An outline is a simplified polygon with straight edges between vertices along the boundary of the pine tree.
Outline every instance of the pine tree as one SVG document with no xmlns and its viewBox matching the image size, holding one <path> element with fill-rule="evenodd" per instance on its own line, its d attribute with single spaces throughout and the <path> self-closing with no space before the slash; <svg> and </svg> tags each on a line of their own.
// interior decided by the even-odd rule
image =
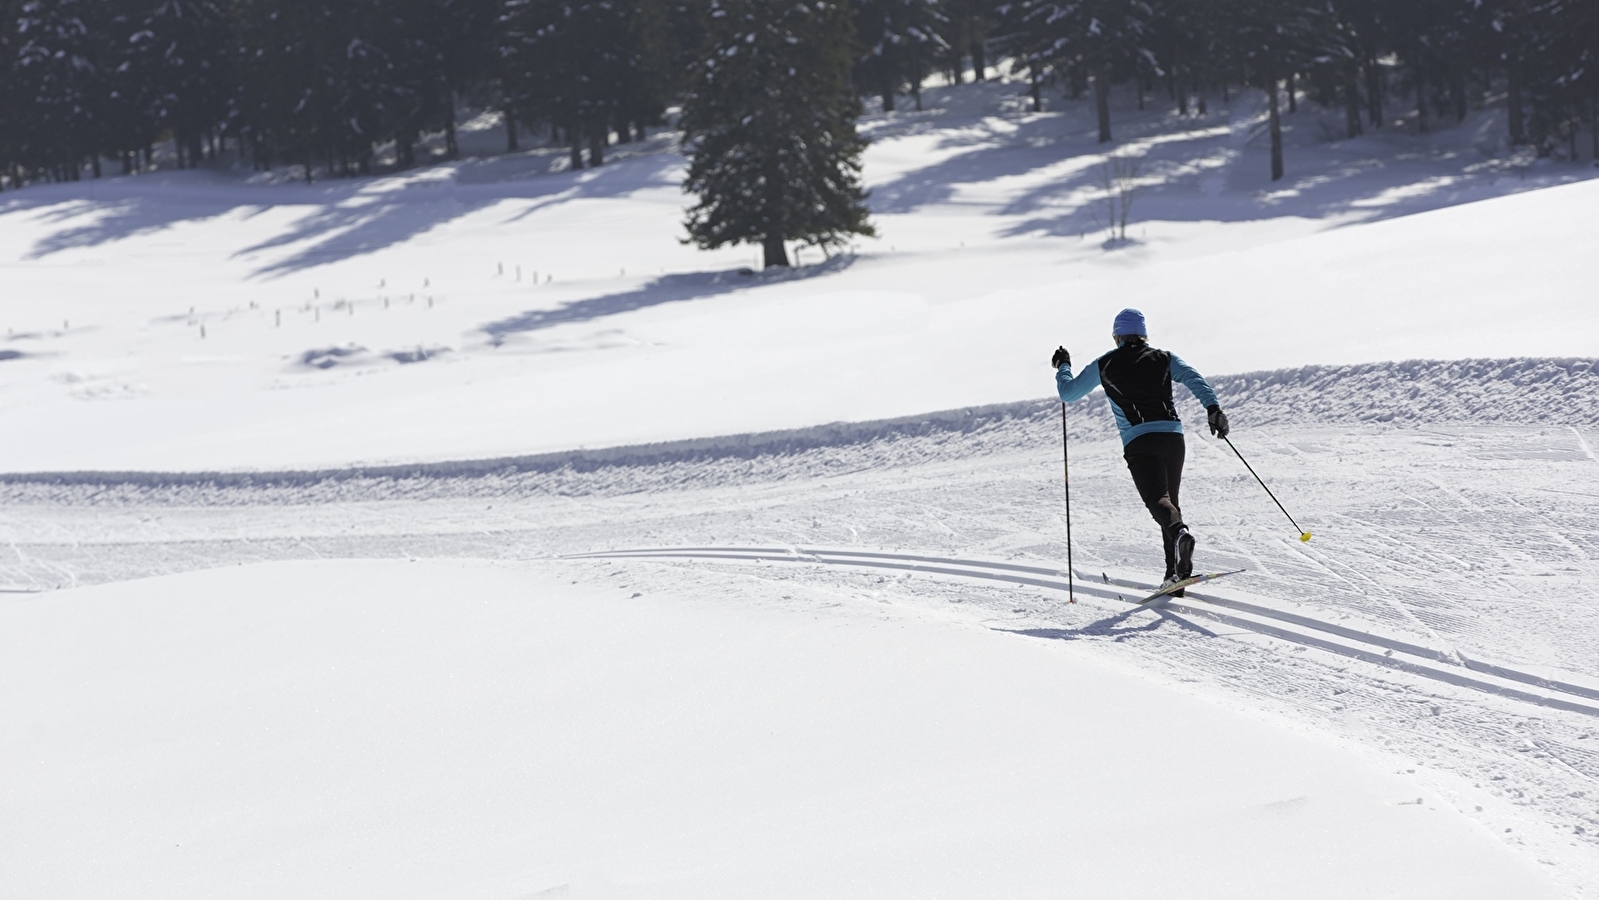
<svg viewBox="0 0 1599 900">
<path fill-rule="evenodd" d="M 53 180 L 77 180 L 84 159 L 98 159 L 111 92 L 105 66 L 107 32 L 95 27 L 102 24 L 96 15 L 105 11 L 89 0 L 29 0 L 21 4 L 14 16 L 15 87 L 17 100 L 21 102 L 17 159 L 28 169 L 47 172 Z"/>
<path fill-rule="evenodd" d="M 1147 45 L 1151 52 L 1152 74 L 1164 82 L 1180 116 L 1190 113 L 1190 94 L 1225 67 L 1219 23 L 1218 0 L 1152 0 Z"/>
<path fill-rule="evenodd" d="M 827 247 L 842 246 L 853 235 L 874 235 L 859 178 L 863 142 L 855 128 L 860 106 L 850 80 L 851 20 L 842 0 L 797 0 L 779 5 L 761 0 L 711 0 L 708 57 L 695 67 L 681 117 L 690 164 L 685 190 L 699 195 L 686 220 L 690 241 L 706 250 L 740 242 L 761 245 L 767 266 L 788 266 L 786 240 Z"/>
<path fill-rule="evenodd" d="M 913 95 L 917 110 L 921 109 L 920 84 L 950 49 L 941 32 L 949 25 L 948 17 L 943 13 L 941 0 L 853 0 L 857 34 L 862 50 L 857 66 L 857 78 L 861 85 L 879 94 L 885 111 L 894 111 L 896 92 L 909 87 Z"/>
<path fill-rule="evenodd" d="M 413 143 L 417 134 L 435 127 L 445 134 L 445 157 L 452 160 L 459 156 L 456 122 L 455 97 L 486 81 L 493 70 L 494 35 L 500 11 L 498 0 L 388 0 L 387 24 L 381 41 L 397 75 L 388 92 L 396 112 L 396 126 Z"/>
<path fill-rule="evenodd" d="M 993 3 L 989 0 L 944 0 L 943 11 L 945 19 L 941 31 L 947 50 L 946 55 L 952 82 L 957 84 L 963 81 L 964 59 L 970 57 L 975 82 L 986 81 L 988 61 L 986 50 L 986 41 L 992 25 Z"/>
<path fill-rule="evenodd" d="M 1240 58 L 1245 64 L 1247 81 L 1266 91 L 1268 97 L 1271 181 L 1280 180 L 1284 175 L 1280 98 L 1283 79 L 1305 67 L 1311 61 L 1325 56 L 1330 33 L 1329 21 L 1322 8 L 1308 6 L 1295 0 L 1236 0 L 1227 8 L 1231 19 L 1227 26 Z"/>
<path fill-rule="evenodd" d="M 223 121 L 227 110 L 229 74 L 226 70 L 228 34 L 228 20 L 216 0 L 153 0 L 129 17 L 130 34 L 125 44 L 128 55 L 126 69 L 137 78 L 129 80 L 123 91 L 145 120 L 142 124 L 155 131 L 170 130 L 179 155 L 179 164 L 196 165 L 204 153 L 204 138 Z M 139 125 L 129 125 L 137 133 Z"/>
<path fill-rule="evenodd" d="M 636 54 L 632 45 L 631 8 L 637 0 L 508 0 L 502 54 L 505 76 L 510 85 L 510 95 L 517 100 L 516 116 L 525 120 L 548 119 L 566 132 L 570 141 L 572 168 L 583 168 L 582 141 L 589 141 L 589 165 L 601 165 L 613 122 L 636 79 Z"/>
<path fill-rule="evenodd" d="M 1038 84 L 1052 77 L 1092 78 L 1101 144 L 1112 140 L 1109 96 L 1110 84 L 1119 79 L 1138 76 L 1143 68 L 1153 68 L 1154 53 L 1149 47 L 1153 9 L 1146 0 L 1018 0 L 1006 6 L 1009 50 L 1027 67 L 1034 82 L 1034 106 L 1039 108 Z"/>
</svg>

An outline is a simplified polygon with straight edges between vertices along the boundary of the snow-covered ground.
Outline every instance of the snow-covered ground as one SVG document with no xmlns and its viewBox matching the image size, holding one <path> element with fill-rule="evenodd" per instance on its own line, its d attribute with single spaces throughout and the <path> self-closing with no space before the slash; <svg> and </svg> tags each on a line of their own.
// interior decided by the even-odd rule
<svg viewBox="0 0 1599 900">
<path fill-rule="evenodd" d="M 0 816 L 10 896 L 619 897 L 1058 896 L 1064 887 L 1097 896 L 1170 897 L 1179 871 L 1186 897 L 1560 896 L 1551 875 L 1457 811 L 1447 794 L 1347 749 L 1169 689 L 1056 644 L 974 627 L 962 616 L 885 607 L 798 586 L 756 601 L 736 581 L 693 593 L 639 595 L 588 567 L 368 561 L 259 566 L 105 586 L 5 608 L 0 677 L 30 689 L 0 695 L 8 736 L 24 734 L 28 753 L 7 754 L 7 801 Z"/>
<path fill-rule="evenodd" d="M 632 896 L 1593 896 L 1599 892 L 1599 523 L 1599 309 L 1590 301 L 1592 170 L 1532 163 L 1498 147 L 1494 110 L 1426 138 L 1395 133 L 1329 145 L 1312 111 L 1292 121 L 1288 181 L 1269 185 L 1252 100 L 1202 120 L 1121 113 L 1123 148 L 1149 155 L 1130 248 L 1103 249 L 1089 210 L 1098 157 L 1087 110 L 1026 114 L 1010 85 L 929 91 L 929 112 L 867 117 L 879 240 L 789 273 L 738 274 L 744 251 L 703 254 L 677 245 L 680 161 L 664 135 L 576 176 L 549 150 L 316 187 L 197 172 L 44 188 L 0 197 L 0 326 L 0 542 L 0 796 L 1 896 Z M 1068 602 L 1059 418 L 1044 361 L 1056 342 L 1090 358 L 1123 304 L 1149 312 L 1156 338 L 1210 374 L 1235 420 L 1235 442 L 1315 539 L 1305 545 L 1223 443 L 1191 433 L 1184 507 L 1201 540 L 1200 566 L 1249 570 L 1158 610 L 1129 608 L 1160 562 L 1099 398 L 1070 408 L 1074 606 Z"/>
<path fill-rule="evenodd" d="M 1595 277 L 1588 212 L 1599 199 L 1595 170 L 1494 155 L 1495 111 L 1425 140 L 1394 133 L 1329 145 L 1307 110 L 1290 131 L 1290 179 L 1270 184 L 1253 100 L 1200 120 L 1124 112 L 1122 153 L 1143 154 L 1152 184 L 1134 206 L 1136 245 L 1106 252 L 1093 224 L 1100 154 L 1087 109 L 1028 114 L 1011 85 L 954 88 L 929 98 L 943 110 L 869 119 L 866 170 L 881 238 L 828 262 L 812 251 L 796 271 L 743 277 L 747 250 L 704 253 L 682 245 L 682 162 L 665 144 L 592 171 L 540 175 L 560 151 L 541 151 L 350 183 L 244 184 L 240 176 L 195 172 L 44 187 L 0 197 L 0 260 L 6 280 L 0 414 L 21 438 L 0 445 L 0 471 L 99 469 L 262 469 L 509 455 L 875 419 L 1037 397 L 1049 387 L 1039 368 L 1057 342 L 1086 357 L 1107 347 L 1110 316 L 1127 304 L 1148 312 L 1154 332 L 1207 374 L 1417 358 L 1594 357 L 1599 311 L 1587 294 Z"/>
</svg>

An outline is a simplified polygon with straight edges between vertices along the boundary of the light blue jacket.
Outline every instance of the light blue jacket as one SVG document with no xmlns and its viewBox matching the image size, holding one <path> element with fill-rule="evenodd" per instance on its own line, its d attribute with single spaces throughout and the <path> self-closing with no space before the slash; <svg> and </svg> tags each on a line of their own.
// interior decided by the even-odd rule
<svg viewBox="0 0 1599 900">
<path fill-rule="evenodd" d="M 1101 385 L 1101 360 L 1113 351 L 1108 351 L 1093 362 L 1074 378 L 1070 364 L 1057 368 L 1056 380 L 1059 397 L 1064 402 L 1072 402 L 1083 398 Z M 1173 381 L 1184 384 L 1205 408 L 1220 404 L 1210 385 L 1197 371 L 1175 354 L 1170 354 L 1170 373 Z M 1136 425 L 1131 424 L 1122 408 L 1113 401 L 1109 401 L 1124 446 L 1141 435 L 1152 433 L 1183 433 L 1182 425 L 1179 419 L 1149 421 Z"/>
</svg>

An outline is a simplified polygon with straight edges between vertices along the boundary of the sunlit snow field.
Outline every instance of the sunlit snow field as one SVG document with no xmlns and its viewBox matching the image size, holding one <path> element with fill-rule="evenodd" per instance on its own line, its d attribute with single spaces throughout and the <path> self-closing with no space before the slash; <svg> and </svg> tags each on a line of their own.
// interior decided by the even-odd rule
<svg viewBox="0 0 1599 900">
<path fill-rule="evenodd" d="M 556 148 L 311 186 L 243 171 L 179 172 L 29 189 L 0 197 L 0 648 L 0 896 L 655 897 L 848 896 L 1563 897 L 1599 895 L 1599 522 L 1599 305 L 1592 303 L 1594 170 L 1510 153 L 1496 109 L 1429 136 L 1390 132 L 1332 143 L 1310 107 L 1289 118 L 1288 179 L 1269 183 L 1257 97 L 1197 118 L 1119 109 L 1117 152 L 1140 156 L 1146 178 L 1125 246 L 1105 247 L 1091 109 L 1059 99 L 1035 115 L 1012 83 L 927 91 L 927 112 L 868 113 L 866 170 L 879 237 L 831 259 L 806 249 L 793 272 L 753 272 L 750 251 L 682 247 L 682 159 L 667 133 L 618 151 L 603 169 L 569 174 Z M 1102 399 L 1070 407 L 1074 573 L 1067 571 L 1059 414 L 1045 361 L 1057 343 L 1084 361 L 1107 348 L 1110 317 L 1129 304 L 1147 312 L 1153 337 L 1211 376 L 1235 420 L 1234 440 L 1314 539 L 1306 545 L 1185 395 L 1190 434 L 1184 508 L 1200 539 L 1200 567 L 1248 571 L 1155 611 L 1128 604 L 1159 571 L 1157 537 L 1127 478 Z"/>
</svg>

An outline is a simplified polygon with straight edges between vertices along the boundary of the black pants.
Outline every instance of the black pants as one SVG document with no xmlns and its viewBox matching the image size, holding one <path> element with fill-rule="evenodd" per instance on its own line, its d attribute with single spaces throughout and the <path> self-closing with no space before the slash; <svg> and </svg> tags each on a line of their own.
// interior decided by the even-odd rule
<svg viewBox="0 0 1599 900">
<path fill-rule="evenodd" d="M 1167 578 L 1174 573 L 1176 561 L 1175 538 L 1184 525 L 1179 505 L 1179 493 L 1185 456 L 1185 442 L 1181 433 L 1151 433 L 1137 437 L 1124 447 L 1124 457 L 1139 495 L 1162 531 Z"/>
</svg>

